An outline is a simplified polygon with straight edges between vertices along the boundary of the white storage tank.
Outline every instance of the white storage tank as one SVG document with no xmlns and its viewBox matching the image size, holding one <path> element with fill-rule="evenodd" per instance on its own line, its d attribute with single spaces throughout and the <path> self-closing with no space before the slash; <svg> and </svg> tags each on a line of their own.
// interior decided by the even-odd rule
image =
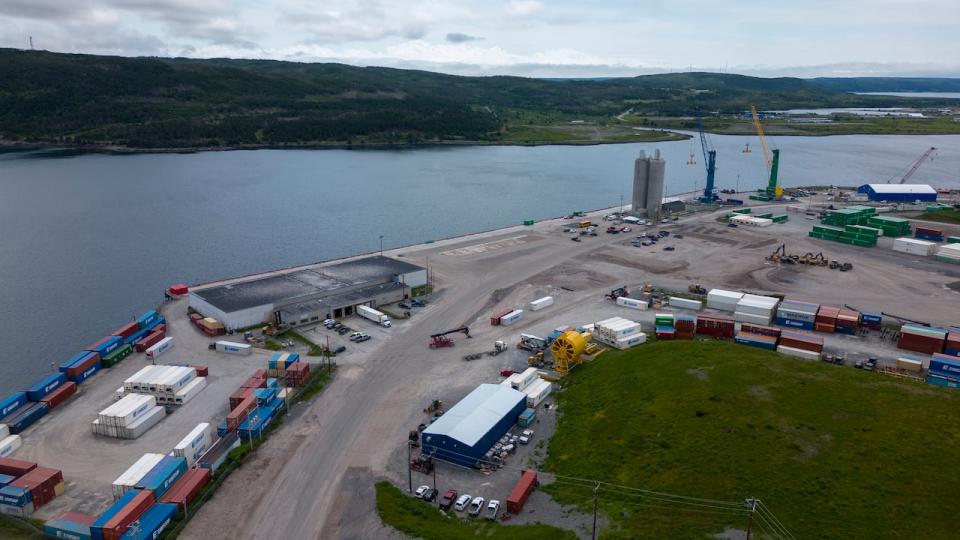
<svg viewBox="0 0 960 540">
<path fill-rule="evenodd" d="M 553 305 L 554 301 L 553 296 L 547 296 L 530 302 L 530 309 L 533 311 L 537 311 Z"/>
<path fill-rule="evenodd" d="M 515 323 L 521 319 L 523 315 L 523 310 L 517 309 L 500 318 L 500 322 L 501 326 L 509 326 Z"/>
</svg>

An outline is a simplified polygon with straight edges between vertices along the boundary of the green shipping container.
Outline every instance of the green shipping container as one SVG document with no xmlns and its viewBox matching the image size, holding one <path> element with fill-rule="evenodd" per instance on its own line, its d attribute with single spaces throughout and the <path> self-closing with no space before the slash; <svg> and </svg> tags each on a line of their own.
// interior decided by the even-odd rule
<svg viewBox="0 0 960 540">
<path fill-rule="evenodd" d="M 788 215 L 786 214 L 781 214 L 777 215 L 772 215 L 772 220 L 776 223 L 783 223 L 787 221 L 788 221 Z"/>
<path fill-rule="evenodd" d="M 133 352 L 133 347 L 128 344 L 118 348 L 101 359 L 102 367 L 107 368 L 113 367 Z"/>
<path fill-rule="evenodd" d="M 523 225 L 527 226 L 531 226 L 534 225 L 534 220 L 530 219 L 523 221 Z"/>
<path fill-rule="evenodd" d="M 949 236 L 945 239 L 948 244 L 955 243 L 960 243 L 960 236 Z"/>
</svg>

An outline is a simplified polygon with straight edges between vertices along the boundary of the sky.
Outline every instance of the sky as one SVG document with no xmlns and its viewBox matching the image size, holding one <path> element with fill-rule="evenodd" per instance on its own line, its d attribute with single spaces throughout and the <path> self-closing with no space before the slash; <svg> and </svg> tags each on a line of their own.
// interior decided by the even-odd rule
<svg viewBox="0 0 960 540">
<path fill-rule="evenodd" d="M 624 76 L 673 71 L 715 71 L 764 76 L 960 76 L 960 0 L 797 0 L 786 2 L 751 0 L 649 0 L 641 1 L 607 0 L 448 0 L 0 0 L 0 47 L 27 48 L 32 35 L 35 48 L 59 52 L 143 56 L 262 58 L 298 61 L 327 61 L 421 69 L 466 75 L 506 74 L 536 77 L 587 77 Z"/>
</svg>

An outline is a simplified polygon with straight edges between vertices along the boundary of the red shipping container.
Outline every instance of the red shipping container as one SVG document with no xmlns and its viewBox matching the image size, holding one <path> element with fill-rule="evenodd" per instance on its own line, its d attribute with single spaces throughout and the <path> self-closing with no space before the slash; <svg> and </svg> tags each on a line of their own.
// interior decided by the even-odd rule
<svg viewBox="0 0 960 540">
<path fill-rule="evenodd" d="M 197 376 L 200 377 L 207 377 L 208 375 L 208 367 L 206 366 L 191 365 L 188 367 L 193 367 L 196 371 Z"/>
<path fill-rule="evenodd" d="M 816 322 L 814 326 L 814 330 L 818 332 L 831 333 L 835 333 L 835 325 L 832 323 L 828 323 Z"/>
<path fill-rule="evenodd" d="M 4 474 L 16 477 L 20 477 L 37 467 L 37 463 L 26 461 L 13 459 L 4 457 L 0 457 L 0 474 Z"/>
<path fill-rule="evenodd" d="M 159 502 L 164 503 L 176 504 L 181 510 L 185 512 L 186 508 L 196 497 L 199 493 L 209 482 L 211 474 L 209 469 L 203 468 L 187 470 L 168 491 L 161 497 Z"/>
<path fill-rule="evenodd" d="M 848 328 L 859 328 L 861 321 L 861 314 L 857 311 L 845 309 L 841 309 L 838 315 L 836 323 L 837 326 Z"/>
<path fill-rule="evenodd" d="M 514 308 L 509 308 L 496 313 L 492 317 L 491 315 L 490 321 L 491 325 L 497 326 L 501 324 L 501 318 L 514 311 Z"/>
<path fill-rule="evenodd" d="M 135 351 L 142 353 L 165 337 L 165 333 L 162 331 L 154 331 L 142 338 L 135 343 Z"/>
<path fill-rule="evenodd" d="M 151 490 L 139 490 L 136 496 L 112 518 L 110 519 L 102 529 L 104 540 L 119 540 L 133 522 L 140 518 L 155 502 L 155 498 Z"/>
<path fill-rule="evenodd" d="M 108 340 L 112 339 L 114 336 L 111 335 L 101 339 L 94 343 L 90 345 L 85 349 L 83 350 L 91 351 L 95 350 L 97 346 L 98 346 L 102 344 Z"/>
<path fill-rule="evenodd" d="M 268 377 L 267 372 L 265 369 L 257 369 L 252 376 L 253 377 L 263 379 L 265 380 Z"/>
<path fill-rule="evenodd" d="M 134 322 L 125 325 L 121 327 L 114 331 L 111 335 L 116 336 L 123 338 L 127 338 L 134 333 L 139 330 L 138 323 Z"/>
<path fill-rule="evenodd" d="M 233 408 L 226 418 L 228 431 L 235 431 L 239 426 L 248 416 L 250 412 L 256 408 L 256 399 L 252 397 L 248 397 L 241 402 L 237 407 Z"/>
<path fill-rule="evenodd" d="M 528 498 L 538 485 L 538 481 L 536 472 L 526 470 L 521 473 L 521 478 L 511 491 L 507 498 L 507 511 L 513 514 L 519 514 Z"/>
<path fill-rule="evenodd" d="M 927 354 L 942 353 L 944 348 L 944 340 L 929 336 L 925 336 L 916 334 L 901 333 L 897 346 L 901 349 L 925 353 Z"/>
<path fill-rule="evenodd" d="M 695 331 L 696 325 L 694 320 L 690 320 L 677 319 L 675 322 L 675 329 L 679 332 L 681 331 L 686 332 L 691 332 Z"/>
<path fill-rule="evenodd" d="M 59 515 L 54 519 L 62 519 L 78 523 L 89 526 L 93 524 L 97 519 L 97 517 L 78 513 L 74 512 L 65 512 Z"/>
<path fill-rule="evenodd" d="M 828 306 L 821 306 L 818 311 L 815 321 L 817 323 L 824 323 L 833 326 L 836 324 L 836 320 L 840 313 L 840 308 Z"/>
<path fill-rule="evenodd" d="M 198 313 L 191 313 L 189 316 L 190 320 L 196 324 L 196 322 L 204 318 L 203 317 L 203 316 Z"/>
<path fill-rule="evenodd" d="M 823 337 L 815 335 L 790 331 L 782 331 L 779 344 L 784 346 L 821 353 L 823 349 Z"/>
<path fill-rule="evenodd" d="M 691 340 L 694 339 L 694 331 L 683 331 L 677 330 L 674 334 L 674 338 L 677 339 Z"/>
<path fill-rule="evenodd" d="M 49 409 L 53 409 L 61 404 L 76 393 L 77 389 L 77 383 L 70 381 L 68 381 L 42 399 L 41 402 L 44 402 L 48 404 Z"/>
<path fill-rule="evenodd" d="M 184 284 L 175 284 L 170 286 L 168 290 L 172 295 L 176 295 L 178 296 L 186 294 L 189 292 L 188 286 Z"/>
<path fill-rule="evenodd" d="M 916 227 L 914 232 L 918 233 L 935 236 L 943 236 L 943 232 L 944 231 L 925 227 Z"/>
<path fill-rule="evenodd" d="M 236 409 L 243 401 L 252 395 L 256 388 L 241 388 L 229 397 L 229 402 L 230 410 Z"/>
<path fill-rule="evenodd" d="M 55 489 L 57 485 L 63 483 L 63 476 L 60 470 L 43 467 L 36 467 L 29 472 L 13 481 L 9 485 L 15 487 L 20 487 L 30 490 L 33 500 L 34 508 L 37 509 L 53 500 L 56 496 Z"/>
<path fill-rule="evenodd" d="M 741 323 L 741 331 L 751 333 L 769 336 L 772 337 L 780 337 L 782 330 L 779 328 L 748 323 Z"/>
<path fill-rule="evenodd" d="M 266 387 L 266 378 L 252 377 L 242 383 L 240 387 L 241 389 L 248 388 L 262 388 Z"/>
<path fill-rule="evenodd" d="M 697 326 L 696 333 L 715 337 L 733 339 L 735 330 L 735 320 L 723 317 L 706 316 L 702 315 L 697 317 Z"/>
<path fill-rule="evenodd" d="M 166 327 L 165 323 L 162 323 L 157 325 L 152 329 L 151 333 L 159 332 L 163 333 L 165 338 L 165 333 Z"/>
<path fill-rule="evenodd" d="M 102 360 L 97 352 L 91 352 L 88 360 L 78 365 L 68 368 L 65 373 L 68 378 L 74 378 L 80 375 L 93 366 Z"/>
</svg>

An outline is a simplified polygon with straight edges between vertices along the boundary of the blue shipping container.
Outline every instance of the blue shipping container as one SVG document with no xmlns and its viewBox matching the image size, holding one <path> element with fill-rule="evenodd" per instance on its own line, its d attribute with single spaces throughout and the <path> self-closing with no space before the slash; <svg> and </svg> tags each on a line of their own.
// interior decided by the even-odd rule
<svg viewBox="0 0 960 540">
<path fill-rule="evenodd" d="M 185 458 L 179 457 L 166 456 L 137 483 L 137 489 L 146 489 L 152 491 L 157 499 L 167 492 L 172 485 L 178 480 L 187 469 L 187 462 Z"/>
<path fill-rule="evenodd" d="M 26 392 L 27 399 L 31 401 L 39 401 L 50 393 L 58 388 L 67 381 L 66 376 L 62 373 L 58 372 L 42 379 L 27 389 Z"/>
<path fill-rule="evenodd" d="M 27 395 L 23 392 L 17 392 L 0 402 L 0 418 L 6 417 L 18 409 L 27 402 Z"/>
<path fill-rule="evenodd" d="M 97 362 L 82 372 L 72 377 L 68 376 L 69 380 L 78 384 L 82 383 L 93 375 L 101 369 L 102 365 L 100 361 Z"/>
<path fill-rule="evenodd" d="M 16 478 L 15 476 L 4 474 L 0 474 L 0 487 L 4 486 L 14 481 Z"/>
<path fill-rule="evenodd" d="M 256 399 L 259 405 L 265 405 L 270 402 L 276 397 L 277 393 L 277 388 L 259 388 L 254 390 L 253 395 Z"/>
<path fill-rule="evenodd" d="M 155 310 L 151 310 L 144 313 L 137 318 L 137 324 L 140 329 L 144 329 L 154 325 L 159 318 L 159 314 Z"/>
<path fill-rule="evenodd" d="M 662 326 L 656 326 L 655 328 L 655 332 L 658 333 L 674 333 L 676 329 L 672 326 L 664 326 L 660 325 Z"/>
<path fill-rule="evenodd" d="M 66 372 L 68 369 L 76 364 L 80 364 L 88 360 L 90 356 L 94 355 L 95 353 L 88 351 L 81 351 L 70 358 L 61 364 L 59 368 L 59 372 Z"/>
<path fill-rule="evenodd" d="M 49 410 L 48 404 L 41 402 L 31 402 L 15 412 L 14 414 L 4 420 L 12 434 L 17 434 L 21 433 L 46 414 Z"/>
<path fill-rule="evenodd" d="M 32 502 L 32 494 L 29 489 L 21 487 L 16 487 L 7 485 L 0 488 L 0 504 L 4 504 L 21 508 Z"/>
<path fill-rule="evenodd" d="M 165 319 L 159 317 L 146 326 L 141 329 L 148 333 L 153 331 L 157 326 L 161 324 L 165 324 Z"/>
<path fill-rule="evenodd" d="M 121 537 L 121 540 L 154 540 L 158 538 L 166 527 L 169 525 L 178 512 L 178 508 L 176 504 L 158 503 L 150 507 L 140 518 L 136 523 L 136 526 L 131 525 Z"/>
<path fill-rule="evenodd" d="M 91 526 L 91 537 L 95 540 L 103 540 L 103 527 L 124 508 L 140 493 L 136 490 L 131 490 L 126 493 L 119 499 L 104 511 Z"/>
<path fill-rule="evenodd" d="M 100 343 L 94 346 L 92 350 L 98 353 L 103 358 L 121 346 L 123 342 L 120 337 L 115 336 L 111 336 L 106 338 Z"/>
<path fill-rule="evenodd" d="M 145 329 L 143 330 L 139 330 L 135 332 L 126 338 L 123 339 L 123 345 L 129 345 L 133 344 L 144 337 L 149 333 L 149 329 Z"/>
<path fill-rule="evenodd" d="M 939 374 L 954 378 L 960 378 L 960 359 L 952 359 L 942 354 L 934 354 L 929 365 L 929 370 L 931 374 Z"/>
<path fill-rule="evenodd" d="M 751 346 L 768 350 L 776 350 L 776 338 L 770 338 L 770 340 L 763 340 L 757 339 L 752 336 L 744 336 L 738 335 L 734 337 L 736 343 Z"/>
<path fill-rule="evenodd" d="M 956 356 L 960 357 L 960 349 L 947 348 L 944 350 L 944 354 L 950 356 Z"/>
<path fill-rule="evenodd" d="M 44 533 L 50 537 L 59 538 L 70 540 L 92 540 L 92 535 L 90 526 L 67 519 L 57 518 L 46 521 L 44 525 Z"/>
<path fill-rule="evenodd" d="M 932 385 L 949 388 L 960 389 L 960 381 L 950 379 L 931 375 L 927 378 L 927 382 Z"/>
<path fill-rule="evenodd" d="M 803 321 L 778 317 L 777 317 L 775 321 L 777 325 L 803 329 L 810 330 L 814 330 L 814 322 L 810 321 Z"/>
<path fill-rule="evenodd" d="M 863 322 L 882 323 L 882 316 L 880 313 L 868 312 L 861 312 Z"/>
<path fill-rule="evenodd" d="M 279 387 L 279 383 L 278 379 L 274 378 L 268 378 L 266 384 L 267 388 L 277 388 Z"/>
<path fill-rule="evenodd" d="M 220 438 L 225 437 L 228 432 L 229 432 L 228 429 L 227 424 L 225 419 L 218 424 L 217 429 L 217 433 Z"/>
</svg>

